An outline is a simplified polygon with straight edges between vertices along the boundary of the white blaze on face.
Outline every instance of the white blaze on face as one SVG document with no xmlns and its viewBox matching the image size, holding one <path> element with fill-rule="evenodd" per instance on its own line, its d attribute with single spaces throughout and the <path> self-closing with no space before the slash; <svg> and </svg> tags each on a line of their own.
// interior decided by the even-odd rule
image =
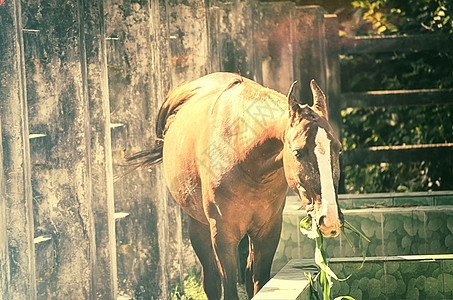
<svg viewBox="0 0 453 300">
<path fill-rule="evenodd" d="M 326 226 L 335 226 L 339 220 L 333 178 L 331 160 L 330 145 L 331 141 L 328 137 L 327 132 L 322 128 L 319 127 L 315 138 L 315 144 L 314 153 L 317 159 L 320 177 L 322 208 L 322 212 L 320 216 L 325 216 L 324 222 Z"/>
</svg>

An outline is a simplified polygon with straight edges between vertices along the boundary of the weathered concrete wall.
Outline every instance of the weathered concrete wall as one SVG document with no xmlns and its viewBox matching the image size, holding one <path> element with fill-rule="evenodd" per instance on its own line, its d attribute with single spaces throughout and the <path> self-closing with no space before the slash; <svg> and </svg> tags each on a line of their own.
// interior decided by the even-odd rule
<svg viewBox="0 0 453 300">
<path fill-rule="evenodd" d="M 6 229 L 8 248 L 5 244 L 5 240 L 1 239 L 2 251 L 0 265 L 2 270 L 1 286 L 6 289 L 0 290 L 0 295 L 6 299 L 36 299 L 36 277 L 34 259 L 33 228 L 33 210 L 31 184 L 30 161 L 28 135 L 27 102 L 27 92 L 25 84 L 25 71 L 23 37 L 21 33 L 21 1 L 9 1 L 0 7 L 0 22 L 2 26 L 0 33 L 0 104 L 3 154 L 2 183 L 2 208 L 0 224 L 6 224 Z M 0 234 L 5 239 L 5 229 L 1 228 L 4 234 Z M 6 203 L 6 213 L 3 209 Z M 6 220 L 2 218 L 6 215 Z"/>
<path fill-rule="evenodd" d="M 80 1 L 70 2 L 29 1 L 23 5 L 22 16 L 26 43 L 25 49 L 30 132 L 37 135 L 31 142 L 33 195 L 34 201 L 35 238 L 42 242 L 36 244 L 36 255 L 39 298 L 112 298 L 116 293 L 116 272 L 114 239 L 112 178 L 110 145 L 109 112 L 105 54 L 103 40 L 103 10 L 99 2 Z"/>
<path fill-rule="evenodd" d="M 322 69 L 330 62 L 324 58 L 325 44 L 312 42 L 325 35 L 322 9 L 311 7 L 306 11 L 289 2 L 261 3 L 256 0 L 245 1 L 163 0 L 46 1 L 10 0 L 0 5 L 0 19 L 2 26 L 0 33 L 0 81 L 2 149 L 3 163 L 0 167 L 0 298 L 21 299 L 67 299 L 114 299 L 118 294 L 139 299 L 168 299 L 175 284 L 180 284 L 187 269 L 198 264 L 190 245 L 185 216 L 168 193 L 160 165 L 149 171 L 141 170 L 121 177 L 128 170 L 123 166 L 125 154 L 151 147 L 155 138 L 154 127 L 159 107 L 171 87 L 214 71 L 236 72 L 284 93 L 294 79 L 299 79 L 306 88 L 310 79 L 316 77 L 323 86 L 327 76 Z M 114 176 L 122 178 L 114 183 Z"/>
<path fill-rule="evenodd" d="M 112 0 L 105 1 L 106 33 L 109 45 L 108 66 L 111 114 L 112 130 L 112 147 L 114 163 L 114 173 L 120 176 L 128 170 L 122 166 L 124 154 L 152 147 L 155 136 L 154 126 L 158 109 L 171 85 L 171 76 L 169 67 L 168 14 L 166 1 L 143 1 L 139 3 Z M 117 220 L 118 273 L 120 294 L 134 296 L 139 299 L 146 299 L 157 297 L 166 300 L 169 296 L 169 283 L 168 260 L 176 255 L 169 254 L 169 228 L 175 224 L 170 222 L 167 192 L 160 165 L 151 171 L 140 170 L 122 178 L 114 184 L 115 202 L 115 211 L 128 216 Z"/>
<path fill-rule="evenodd" d="M 108 96 L 103 33 L 102 6 L 97 2 L 93 3 L 80 0 L 76 2 L 22 1 L 8 1 L 0 7 L 1 22 L 7 30 L 2 30 L 1 57 L 1 86 L 3 157 L 6 187 L 8 240 L 9 255 L 7 267 L 2 269 L 2 278 L 6 278 L 7 289 L 2 288 L 1 293 L 5 299 L 90 298 L 112 299 L 116 292 L 115 248 L 112 242 L 113 232 L 113 195 L 108 187 L 112 180 L 110 142 L 108 120 Z"/>
<path fill-rule="evenodd" d="M 294 54 L 293 47 L 298 45 L 294 39 L 294 30 L 293 26 L 294 20 L 294 15 L 296 8 L 295 4 L 291 2 L 279 2 L 277 3 L 261 3 L 260 6 L 259 46 L 263 81 L 263 85 L 285 94 L 289 91 L 289 86 L 294 80 L 294 75 L 293 60 Z"/>
<path fill-rule="evenodd" d="M 325 10 L 318 6 L 303 6 L 297 8 L 295 12 L 294 24 L 293 25 L 295 29 L 294 34 L 295 48 L 294 59 L 294 79 L 300 83 L 299 87 L 300 91 L 299 96 L 300 101 L 304 103 L 312 104 L 312 97 L 309 85 L 310 79 L 315 79 L 320 87 L 324 90 L 326 89 L 326 63 L 325 58 L 326 54 L 325 35 L 324 18 Z"/>
<path fill-rule="evenodd" d="M 86 66 L 81 68 L 86 74 L 86 88 L 87 98 L 89 102 L 87 116 L 89 120 L 88 128 L 85 129 L 90 132 L 90 138 L 87 143 L 90 150 L 89 157 L 91 161 L 89 163 L 91 179 L 91 187 L 92 199 L 91 208 L 93 212 L 96 249 L 95 255 L 94 280 L 96 298 L 109 299 L 115 298 L 117 293 L 117 276 L 114 207 L 113 176 L 110 125 L 110 109 L 108 89 L 107 61 L 105 44 L 104 11 L 102 1 L 83 1 L 82 14 L 84 19 L 83 38 L 84 36 Z"/>
<path fill-rule="evenodd" d="M 5 182 L 3 164 L 3 149 L 1 139 L 0 142 L 0 275 L 0 295 L 1 299 L 7 299 L 9 296 L 9 284 L 10 280 L 9 271 L 10 266 L 9 265 L 8 240 L 7 229 L 7 208 L 6 197 Z M 0 136 L 1 134 L 1 118 L 0 120 Z"/>
<path fill-rule="evenodd" d="M 234 72 L 255 80 L 261 81 L 261 77 L 257 69 L 257 51 L 256 47 L 257 35 L 256 33 L 259 19 L 258 1 L 254 0 L 246 1 L 227 1 L 217 0 L 212 2 L 212 7 L 218 7 L 216 21 L 217 21 L 215 34 L 217 41 L 217 48 L 220 54 L 220 69 L 223 71 Z"/>
<path fill-rule="evenodd" d="M 211 57 L 211 50 L 209 46 L 208 24 L 209 8 L 204 1 L 196 0 L 184 1 L 168 1 L 169 15 L 169 37 L 171 56 L 172 77 L 175 83 L 178 83 L 199 77 L 211 73 L 212 70 L 210 61 Z"/>
</svg>

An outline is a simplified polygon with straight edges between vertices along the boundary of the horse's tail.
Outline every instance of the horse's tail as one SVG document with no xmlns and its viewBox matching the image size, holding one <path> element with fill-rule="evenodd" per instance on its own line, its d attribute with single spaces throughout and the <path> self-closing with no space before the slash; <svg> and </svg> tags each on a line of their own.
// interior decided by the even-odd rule
<svg viewBox="0 0 453 300">
<path fill-rule="evenodd" d="M 156 139 L 154 146 L 150 149 L 133 153 L 130 155 L 125 157 L 126 164 L 125 166 L 129 168 L 125 173 L 115 177 L 114 180 L 115 182 L 118 181 L 127 175 L 139 168 L 143 168 L 148 169 L 155 165 L 161 163 L 163 156 L 163 139 Z"/>
<path fill-rule="evenodd" d="M 131 167 L 124 176 L 139 168 L 149 168 L 161 162 L 163 157 L 163 153 L 164 137 L 167 130 L 173 119 L 171 116 L 175 115 L 184 103 L 188 101 L 200 88 L 200 87 L 191 83 L 182 84 L 169 92 L 164 102 L 159 110 L 156 122 L 156 138 L 154 146 L 147 150 L 133 153 L 125 157 L 127 165 Z"/>
<path fill-rule="evenodd" d="M 129 165 L 134 167 L 133 170 L 134 170 L 140 167 L 149 168 L 161 162 L 163 155 L 163 139 L 155 139 L 155 145 L 151 149 L 140 151 L 132 154 L 126 157 L 126 161 Z"/>
<path fill-rule="evenodd" d="M 169 92 L 159 111 L 156 122 L 156 137 L 155 144 L 151 149 L 133 153 L 125 157 L 126 162 L 130 169 L 118 179 L 126 175 L 139 168 L 149 168 L 161 162 L 163 157 L 163 147 L 165 134 L 171 124 L 174 120 L 174 117 L 184 104 L 188 101 L 201 90 L 205 89 L 203 94 L 207 95 L 220 89 L 221 91 L 219 95 L 226 90 L 243 81 L 242 77 L 236 74 L 218 73 L 214 73 L 194 81 L 182 84 L 176 87 Z M 213 80 L 212 84 L 209 80 Z M 221 83 L 221 87 L 217 86 Z"/>
</svg>

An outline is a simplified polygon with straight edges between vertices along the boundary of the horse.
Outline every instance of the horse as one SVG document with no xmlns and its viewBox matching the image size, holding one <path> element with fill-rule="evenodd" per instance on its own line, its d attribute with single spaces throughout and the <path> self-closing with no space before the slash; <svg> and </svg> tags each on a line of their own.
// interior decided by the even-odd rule
<svg viewBox="0 0 453 300">
<path fill-rule="evenodd" d="M 282 224 L 282 214 L 288 189 L 293 189 L 299 196 L 302 205 L 315 221 L 324 237 L 338 236 L 343 223 L 343 216 L 338 205 L 339 159 L 341 145 L 328 121 L 326 97 L 314 80 L 309 83 L 313 96 L 313 105 L 300 105 L 296 97 L 293 82 L 287 96 L 270 89 L 237 74 L 220 72 L 210 74 L 179 86 L 170 91 L 159 112 L 156 123 L 156 141 L 152 148 L 132 155 L 127 159 L 132 165 L 149 167 L 162 161 L 169 191 L 188 216 L 189 234 L 192 246 L 202 266 L 202 284 L 208 299 L 221 299 L 223 286 L 223 299 L 238 299 L 237 286 L 237 247 L 242 238 L 247 236 L 249 241 L 249 253 L 245 274 L 245 281 L 248 297 L 252 298 L 270 278 L 271 265 L 279 241 Z"/>
</svg>

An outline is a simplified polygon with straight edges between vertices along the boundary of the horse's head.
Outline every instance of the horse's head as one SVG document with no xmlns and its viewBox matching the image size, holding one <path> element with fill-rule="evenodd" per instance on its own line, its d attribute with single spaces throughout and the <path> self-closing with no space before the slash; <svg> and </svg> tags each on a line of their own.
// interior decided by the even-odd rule
<svg viewBox="0 0 453 300">
<path fill-rule="evenodd" d="M 289 119 L 285 134 L 285 140 L 283 154 L 283 160 L 286 179 L 289 185 L 299 196 L 305 209 L 316 221 L 324 237 L 338 236 L 343 223 L 343 216 L 338 205 L 338 185 L 340 173 L 339 162 L 339 156 L 341 149 L 341 144 L 332 129 L 328 121 L 326 97 L 313 79 L 310 84 L 313 95 L 313 106 L 300 105 L 294 95 L 294 84 L 292 85 L 288 94 L 289 112 Z"/>
</svg>

